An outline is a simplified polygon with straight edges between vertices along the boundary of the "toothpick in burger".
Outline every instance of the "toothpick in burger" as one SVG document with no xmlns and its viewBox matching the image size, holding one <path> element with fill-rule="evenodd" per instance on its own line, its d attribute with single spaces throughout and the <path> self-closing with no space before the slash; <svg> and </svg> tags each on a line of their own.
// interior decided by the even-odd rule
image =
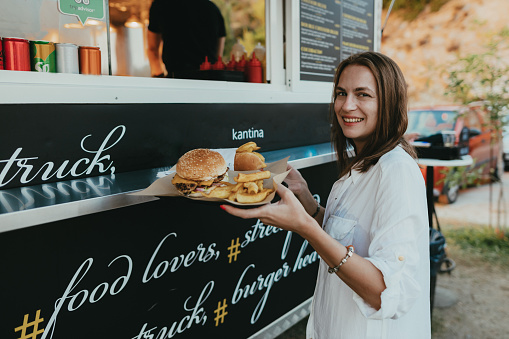
<svg viewBox="0 0 509 339">
<path fill-rule="evenodd" d="M 176 173 L 172 181 L 178 191 L 188 196 L 195 197 L 200 197 L 204 194 L 208 194 L 214 189 L 222 185 L 221 183 L 223 180 L 227 181 L 227 174 L 228 168 L 224 159 L 220 153 L 209 149 L 199 148 L 190 151 L 184 154 L 178 161 L 176 165 Z"/>
</svg>

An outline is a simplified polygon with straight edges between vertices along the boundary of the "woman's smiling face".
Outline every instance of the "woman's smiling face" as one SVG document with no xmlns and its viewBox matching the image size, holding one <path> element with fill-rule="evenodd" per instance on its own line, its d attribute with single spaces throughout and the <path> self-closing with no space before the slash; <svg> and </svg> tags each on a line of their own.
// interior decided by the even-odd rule
<svg viewBox="0 0 509 339">
<path fill-rule="evenodd" d="M 345 137 L 352 139 L 357 149 L 357 154 L 363 148 L 370 136 L 375 130 L 378 118 L 378 98 L 377 87 L 375 78 L 368 67 L 359 65 L 349 65 L 344 69 L 339 78 L 336 90 L 336 98 L 334 104 L 334 109 L 336 117 Z"/>
</svg>

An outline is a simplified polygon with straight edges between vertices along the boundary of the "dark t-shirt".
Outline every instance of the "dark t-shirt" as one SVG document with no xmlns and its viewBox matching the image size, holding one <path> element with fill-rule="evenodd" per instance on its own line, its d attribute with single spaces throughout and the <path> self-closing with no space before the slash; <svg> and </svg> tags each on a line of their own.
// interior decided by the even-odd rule
<svg viewBox="0 0 509 339">
<path fill-rule="evenodd" d="M 168 72 L 187 70 L 198 70 L 201 63 L 205 61 L 207 55 L 209 62 L 213 63 L 217 61 L 217 51 L 218 39 L 226 35 L 224 20 L 217 6 L 209 0 L 154 0 L 151 6 L 148 29 L 153 32 L 162 34 L 163 44 L 163 53 L 162 58 Z"/>
</svg>

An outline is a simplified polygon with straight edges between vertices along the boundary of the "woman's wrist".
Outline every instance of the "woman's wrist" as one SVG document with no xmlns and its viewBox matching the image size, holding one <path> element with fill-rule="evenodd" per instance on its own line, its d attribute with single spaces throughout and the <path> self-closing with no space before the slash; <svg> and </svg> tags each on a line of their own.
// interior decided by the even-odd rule
<svg viewBox="0 0 509 339">
<path fill-rule="evenodd" d="M 305 221 L 302 226 L 302 227 L 299 228 L 298 234 L 305 239 L 309 240 L 314 238 L 316 234 L 317 231 L 321 230 L 321 227 L 317 220 L 313 218 L 308 214 Z"/>
<path fill-rule="evenodd" d="M 320 209 L 321 207 L 319 202 L 317 200 L 316 203 L 316 208 L 314 213 L 312 214 L 311 215 L 312 218 L 316 218 L 318 215 L 320 211 Z"/>
<path fill-rule="evenodd" d="M 309 191 L 308 191 L 306 195 L 305 195 L 300 198 L 299 199 L 304 207 L 307 213 L 314 218 L 319 214 L 320 209 L 320 205 L 318 202 Z"/>
</svg>

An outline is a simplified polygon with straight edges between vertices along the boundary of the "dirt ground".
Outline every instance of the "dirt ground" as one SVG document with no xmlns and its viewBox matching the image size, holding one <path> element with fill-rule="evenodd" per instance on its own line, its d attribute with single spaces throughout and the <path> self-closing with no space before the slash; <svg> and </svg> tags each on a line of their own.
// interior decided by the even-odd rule
<svg viewBox="0 0 509 339">
<path fill-rule="evenodd" d="M 433 315 L 433 339 L 476 339 L 509 338 L 509 270 L 505 267 L 484 261 L 477 256 L 470 255 L 457 247 L 449 245 L 447 250 L 449 255 L 456 263 L 456 267 L 451 274 L 439 274 L 437 281 L 437 288 L 436 299 L 456 298 L 457 302 L 451 306 L 442 308 L 436 303 Z M 458 200 L 454 204 L 448 205 L 437 204 L 437 214 L 441 222 L 442 228 L 457 227 L 464 225 L 485 225 L 507 227 L 507 211 L 509 211 L 509 199 L 500 197 L 509 197 L 509 172 L 505 172 L 501 183 L 470 188 L 461 191 Z M 443 300 L 447 304 L 452 304 L 447 300 Z"/>
<path fill-rule="evenodd" d="M 500 266 L 487 263 L 478 258 L 468 254 L 456 247 L 448 246 L 448 254 L 456 263 L 456 267 L 450 274 L 439 274 L 437 281 L 437 291 L 432 323 L 433 339 L 482 339 L 509 338 L 509 272 Z"/>
</svg>

